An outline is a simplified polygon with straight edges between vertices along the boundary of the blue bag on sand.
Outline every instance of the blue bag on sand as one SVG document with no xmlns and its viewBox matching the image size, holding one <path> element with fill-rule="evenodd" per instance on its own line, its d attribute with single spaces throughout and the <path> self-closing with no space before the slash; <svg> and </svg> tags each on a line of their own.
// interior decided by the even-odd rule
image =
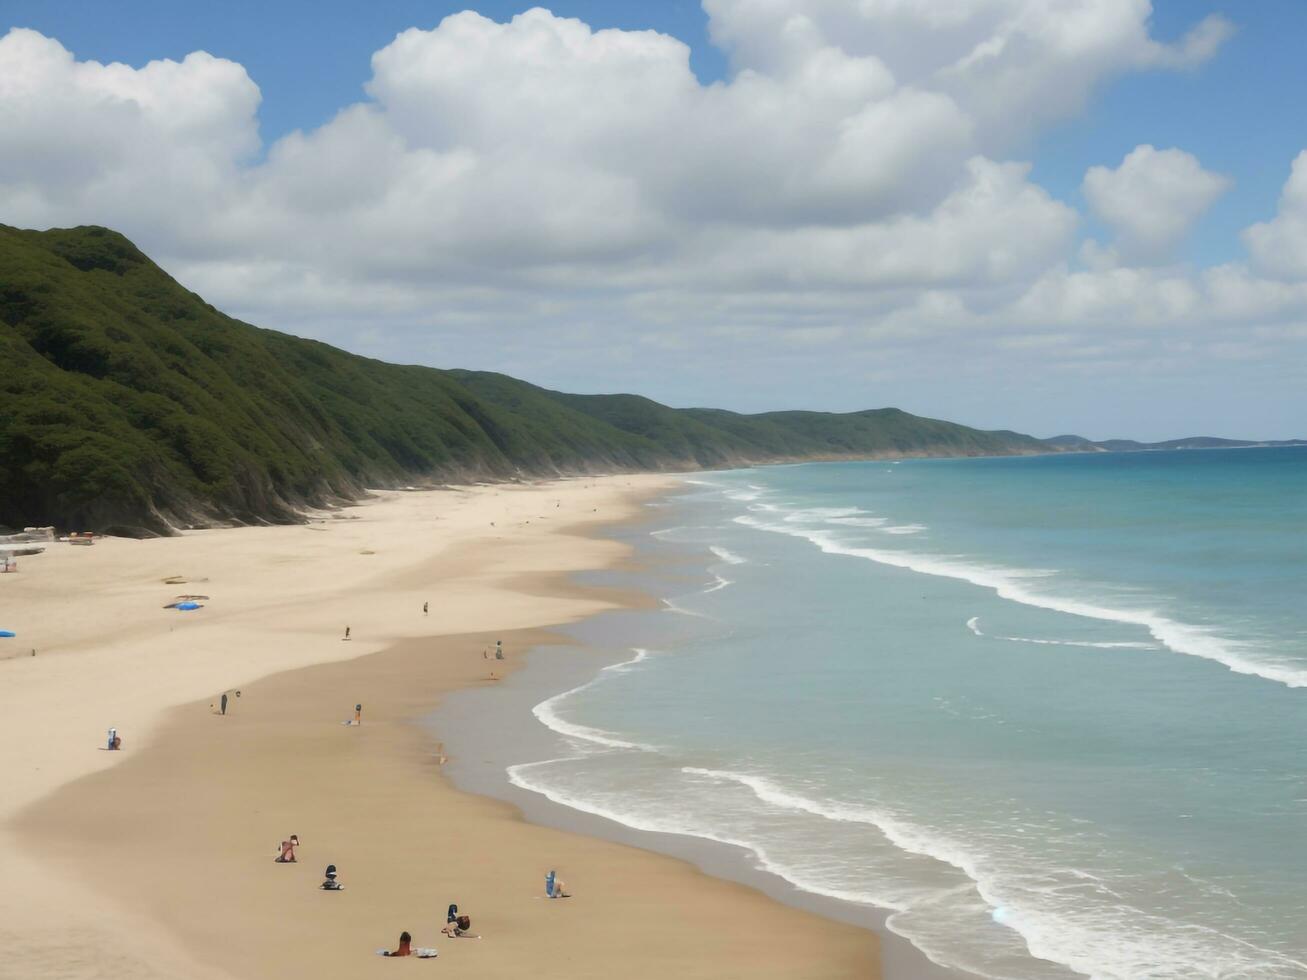
<svg viewBox="0 0 1307 980">
<path fill-rule="evenodd" d="M 447 924 L 456 921 L 458 908 L 457 904 L 450 904 L 447 913 Z"/>
<path fill-rule="evenodd" d="M 546 896 L 549 897 L 553 897 L 554 885 L 556 875 L 554 870 L 552 870 L 545 876 Z"/>
</svg>

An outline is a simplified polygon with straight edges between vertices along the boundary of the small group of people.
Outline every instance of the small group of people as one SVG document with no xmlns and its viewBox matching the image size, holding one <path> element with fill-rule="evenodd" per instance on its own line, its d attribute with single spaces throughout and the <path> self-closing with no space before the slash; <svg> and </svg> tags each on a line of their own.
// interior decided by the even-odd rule
<svg viewBox="0 0 1307 980">
<path fill-rule="evenodd" d="M 481 935 L 475 935 L 470 932 L 471 926 L 470 916 L 459 912 L 457 904 L 451 904 L 448 908 L 446 925 L 441 929 L 442 934 L 451 938 L 467 938 L 480 939 Z M 438 950 L 431 948 L 413 948 L 411 932 L 403 931 L 400 935 L 396 950 L 378 950 L 379 954 L 386 957 L 394 957 L 415 956 L 419 958 L 430 958 L 438 955 Z"/>
<path fill-rule="evenodd" d="M 121 750 L 122 745 L 122 741 L 116 728 L 108 728 L 106 747 L 107 751 L 116 751 Z"/>
</svg>

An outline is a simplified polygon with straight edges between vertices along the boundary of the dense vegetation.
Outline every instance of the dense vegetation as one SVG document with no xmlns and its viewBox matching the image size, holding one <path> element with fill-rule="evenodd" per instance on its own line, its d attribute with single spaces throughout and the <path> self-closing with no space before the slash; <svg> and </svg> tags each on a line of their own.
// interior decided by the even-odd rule
<svg viewBox="0 0 1307 980">
<path fill-rule="evenodd" d="M 709 409 L 676 410 L 632 395 L 581 396 L 552 392 L 501 375 L 388 364 L 233 320 L 180 286 L 121 235 L 98 226 L 37 232 L 0 228 L 0 525 L 45 524 L 143 534 L 199 523 L 295 520 L 298 507 L 355 497 L 365 488 L 434 480 L 504 479 L 545 474 L 708 467 L 805 458 L 849 458 L 879 455 L 964 455 L 1048 451 L 1049 445 L 1012 432 L 985 432 L 888 409 L 847 414 L 780 412 L 749 416 Z"/>
</svg>

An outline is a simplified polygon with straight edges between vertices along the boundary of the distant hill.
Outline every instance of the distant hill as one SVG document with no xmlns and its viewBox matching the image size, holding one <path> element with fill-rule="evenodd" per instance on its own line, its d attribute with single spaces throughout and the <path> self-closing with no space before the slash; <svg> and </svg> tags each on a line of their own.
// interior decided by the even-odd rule
<svg viewBox="0 0 1307 980">
<path fill-rule="evenodd" d="M 1212 449 L 1307 446 L 1307 440 L 1270 440 L 1266 441 L 1240 440 L 1200 436 L 1149 443 L 1125 439 L 1110 439 L 1095 442 L 1076 435 L 1061 435 L 1043 441 L 1050 446 L 1065 451 L 1097 451 L 1130 452 L 1189 449 Z"/>
<path fill-rule="evenodd" d="M 120 234 L 98 226 L 38 232 L 0 227 L 0 525 L 44 524 L 136 535 L 163 534 L 188 525 L 298 521 L 301 508 L 355 499 L 370 487 L 608 472 L 693 469 L 821 459 L 996 455 L 1241 445 L 1229 440 L 1191 439 L 1168 443 L 1092 442 L 1070 435 L 1044 441 L 1011 431 L 983 431 L 886 408 L 843 414 L 791 411 L 746 415 L 711 408 L 673 409 L 637 395 L 574 395 L 551 391 L 499 374 L 390 364 L 234 320 L 183 288 Z"/>
<path fill-rule="evenodd" d="M 557 393 L 497 374 L 389 364 L 230 319 L 182 287 L 122 236 L 99 226 L 37 232 L 0 228 L 0 525 L 44 524 L 144 535 L 192 525 L 294 521 L 301 507 L 357 498 L 365 489 L 434 481 L 497 480 L 561 474 L 688 469 L 810 459 L 1029 453 L 1049 451 L 1047 444 L 1015 432 L 986 432 L 889 409 L 853 413 L 779 412 L 750 416 L 710 409 L 675 410 L 635 395 L 580 396 Z"/>
</svg>

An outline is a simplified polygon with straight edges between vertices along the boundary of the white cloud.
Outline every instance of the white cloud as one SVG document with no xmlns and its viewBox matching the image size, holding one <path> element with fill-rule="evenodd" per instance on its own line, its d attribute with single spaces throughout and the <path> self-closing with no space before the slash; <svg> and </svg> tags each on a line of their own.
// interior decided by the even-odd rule
<svg viewBox="0 0 1307 980">
<path fill-rule="evenodd" d="M 195 200 L 215 201 L 233 191 L 242 165 L 259 147 L 256 116 L 260 92 L 240 65 L 197 51 L 181 61 L 153 61 L 142 68 L 77 61 L 57 42 L 31 30 L 15 29 L 0 39 L 0 211 L 7 221 L 31 225 L 100 222 L 126 228 L 164 228 L 193 213 Z"/>
<path fill-rule="evenodd" d="M 498 368 L 557 385 L 641 387 L 663 397 L 742 404 L 756 387 L 805 401 L 804 377 L 817 378 L 807 400 L 831 406 L 834 375 L 847 408 L 886 400 L 860 384 L 950 364 L 965 373 L 1008 370 L 993 360 L 996 341 L 1025 367 L 1067 357 L 1078 366 L 1155 356 L 1185 330 L 1195 351 L 1231 343 L 1231 331 L 1253 321 L 1263 351 L 1304 320 L 1307 298 L 1293 283 L 1265 284 L 1262 273 L 1307 271 L 1307 164 L 1300 158 L 1277 219 L 1247 232 L 1254 263 L 1194 274 L 1127 264 L 1165 257 L 1223 186 L 1183 152 L 1140 147 L 1115 170 L 1092 170 L 1085 191 L 1119 240 L 1079 251 L 1088 268 L 1075 272 L 1077 213 L 1030 181 L 1030 165 L 1009 160 L 1013 139 L 1078 110 L 1098 85 L 1127 71 L 1190 68 L 1213 54 L 1229 27 L 1211 17 L 1173 45 L 1151 38 L 1147 0 L 705 0 L 712 30 L 736 64 L 731 78 L 705 86 L 691 73 L 687 46 L 658 33 L 600 30 L 535 9 L 502 24 L 464 12 L 429 30 L 406 30 L 374 55 L 366 98 L 319 127 L 258 145 L 259 91 L 241 66 L 201 53 L 137 67 L 80 62 L 54 40 L 17 30 L 0 40 L 0 220 L 34 227 L 96 222 L 118 227 L 209 300 L 255 322 L 293 329 L 387 358 Z M 661 371 L 658 388 L 640 380 Z"/>
<path fill-rule="evenodd" d="M 1244 241 L 1258 267 L 1273 277 L 1290 280 L 1307 280 L 1307 150 L 1303 150 L 1294 160 L 1289 178 L 1283 188 L 1276 217 L 1268 222 L 1255 224 L 1244 231 Z"/>
<path fill-rule="evenodd" d="M 1138 146 L 1127 155 L 1116 169 L 1096 165 L 1087 171 L 1082 187 L 1090 206 L 1119 236 L 1120 252 L 1128 259 L 1147 262 L 1165 260 L 1217 198 L 1230 187 L 1228 178 L 1204 170 L 1194 156 L 1178 149 L 1158 150 L 1146 144 Z"/>
<path fill-rule="evenodd" d="M 1036 125 L 1077 112 L 1100 83 L 1130 71 L 1153 68 L 1178 69 L 1194 67 L 1211 57 L 1232 31 L 1228 20 L 1210 15 L 1174 44 L 1160 43 L 1149 35 L 1150 0 L 952 0 L 948 3 L 890 0 L 704 0 L 714 38 L 731 51 L 737 66 L 775 73 L 803 63 L 817 51 L 832 45 L 852 56 L 873 57 L 882 61 L 902 84 L 933 89 L 952 96 L 997 144 Z"/>
</svg>

